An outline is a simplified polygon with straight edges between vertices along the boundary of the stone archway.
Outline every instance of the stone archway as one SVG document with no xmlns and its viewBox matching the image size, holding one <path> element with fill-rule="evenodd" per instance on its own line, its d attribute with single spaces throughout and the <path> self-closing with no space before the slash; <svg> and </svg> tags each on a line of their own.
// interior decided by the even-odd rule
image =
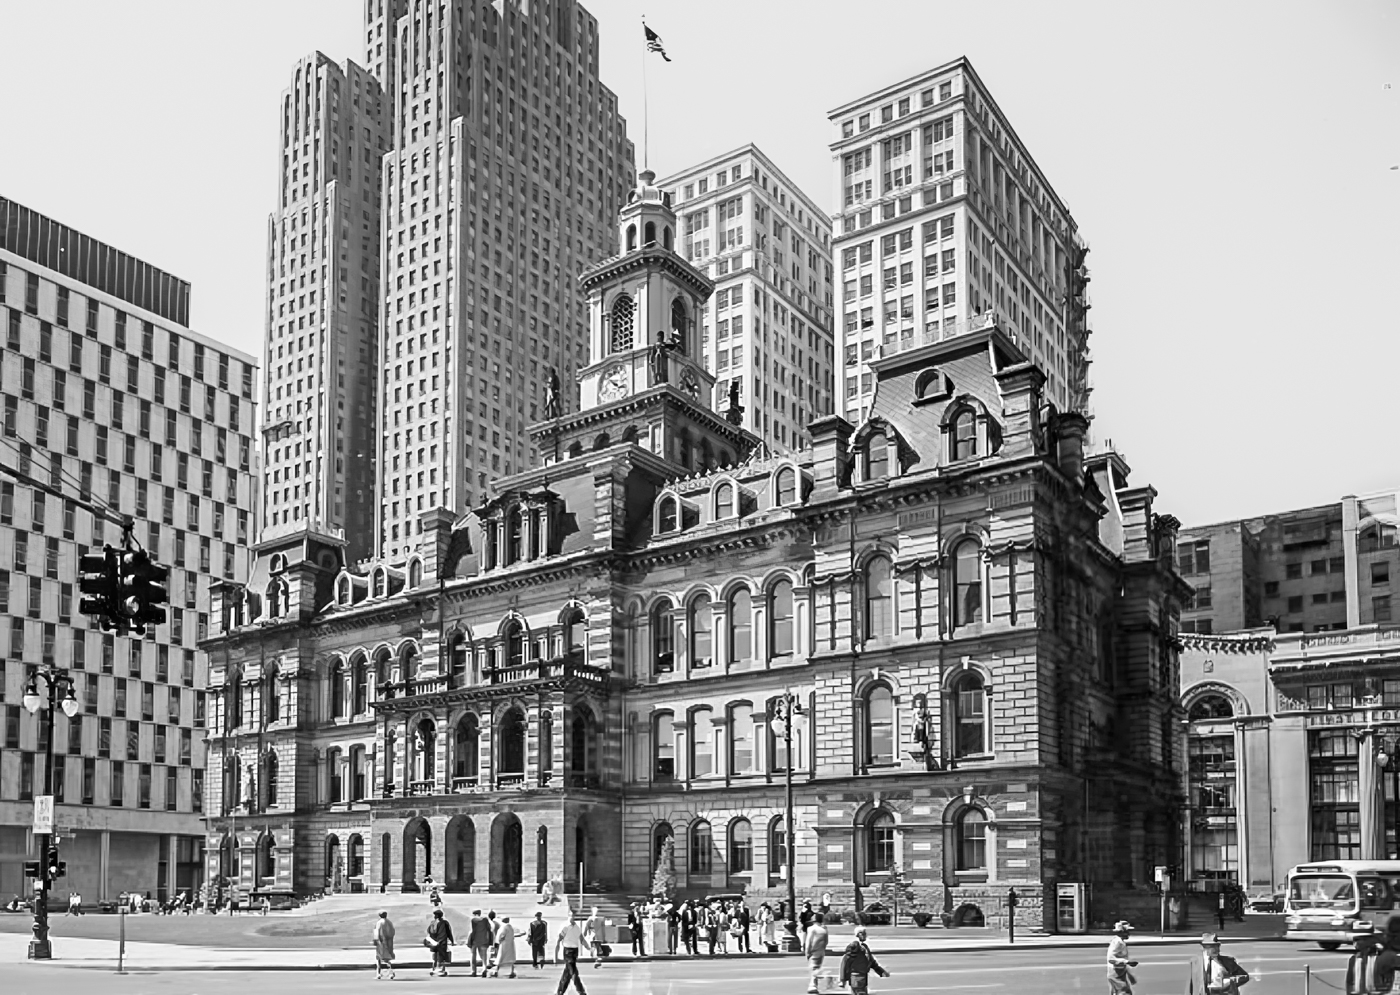
<svg viewBox="0 0 1400 995">
<path fill-rule="evenodd" d="M 409 820 L 405 825 L 403 839 L 402 887 L 406 891 L 420 891 L 419 883 L 430 873 L 432 844 L 431 829 L 426 820 L 420 817 Z"/>
<path fill-rule="evenodd" d="M 330 834 L 325 841 L 325 852 L 324 857 L 325 879 L 324 887 L 327 892 L 333 894 L 339 893 L 343 887 L 341 843 L 336 834 Z"/>
<path fill-rule="evenodd" d="M 445 861 L 445 887 L 451 891 L 469 891 L 475 880 L 475 864 L 476 830 L 472 818 L 467 815 L 457 815 L 450 820 L 444 833 Z"/>
<path fill-rule="evenodd" d="M 521 882 L 523 870 L 523 827 L 518 817 L 512 813 L 507 812 L 496 815 L 491 828 L 491 854 L 490 885 L 493 890 L 514 891 Z"/>
</svg>

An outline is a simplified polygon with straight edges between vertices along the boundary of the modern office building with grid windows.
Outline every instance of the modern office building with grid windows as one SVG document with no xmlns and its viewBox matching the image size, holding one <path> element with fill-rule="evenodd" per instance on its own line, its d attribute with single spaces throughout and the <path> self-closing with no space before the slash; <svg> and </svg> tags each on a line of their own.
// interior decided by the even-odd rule
<svg viewBox="0 0 1400 995">
<path fill-rule="evenodd" d="M 837 217 L 834 239 L 837 338 L 844 370 L 839 411 L 858 424 L 870 411 L 875 378 L 870 361 L 987 326 L 992 317 L 1047 375 L 1046 399 L 1058 409 L 1088 413 L 1087 251 L 1072 217 L 965 57 L 841 106 L 830 112 Z"/>
<path fill-rule="evenodd" d="M 834 346 L 832 319 L 831 227 L 829 217 L 752 143 L 665 178 L 658 184 L 669 192 L 678 214 L 680 248 L 685 257 L 716 283 L 716 292 L 700 317 L 705 366 L 716 376 L 714 406 L 724 409 L 736 381 L 744 415 L 742 425 L 774 448 L 802 449 L 809 444 L 808 423 L 832 413 Z"/>
<path fill-rule="evenodd" d="M 255 489 L 254 360 L 188 328 L 189 284 L 8 199 L 0 198 L 0 398 L 3 402 L 0 463 L 57 491 L 135 518 L 134 538 L 170 569 L 169 621 L 144 639 L 101 632 L 77 611 L 78 560 L 82 553 L 121 542 L 121 528 L 10 475 L 0 481 L 0 894 L 25 894 L 22 862 L 34 858 L 32 801 L 44 786 L 43 712 L 32 716 L 20 703 L 34 668 L 53 665 L 71 674 L 81 711 L 72 719 L 56 714 L 53 737 L 58 845 L 68 873 L 56 886 L 59 899 L 75 889 L 89 902 L 113 900 L 124 890 L 162 898 L 201 885 L 206 659 L 196 645 L 205 635 L 209 586 L 217 580 L 244 581 Z"/>
</svg>

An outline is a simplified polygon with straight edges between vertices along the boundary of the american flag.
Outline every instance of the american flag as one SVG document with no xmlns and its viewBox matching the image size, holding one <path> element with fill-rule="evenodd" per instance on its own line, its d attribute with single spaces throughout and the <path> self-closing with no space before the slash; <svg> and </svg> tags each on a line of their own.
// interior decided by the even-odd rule
<svg viewBox="0 0 1400 995">
<path fill-rule="evenodd" d="M 670 62 L 671 61 L 664 49 L 661 38 L 649 27 L 643 24 L 647 49 L 650 52 L 659 53 L 665 61 Z"/>
</svg>

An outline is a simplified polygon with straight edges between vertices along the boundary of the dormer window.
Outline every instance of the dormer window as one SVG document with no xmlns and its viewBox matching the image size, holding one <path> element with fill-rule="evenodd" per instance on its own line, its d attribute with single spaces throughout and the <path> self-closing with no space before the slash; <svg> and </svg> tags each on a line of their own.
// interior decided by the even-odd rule
<svg viewBox="0 0 1400 995">
<path fill-rule="evenodd" d="M 722 483 L 715 490 L 715 520 L 721 520 L 730 518 L 734 516 L 735 500 L 735 492 L 732 484 Z"/>
<path fill-rule="evenodd" d="M 657 530 L 659 534 L 671 533 L 678 530 L 679 516 L 678 500 L 674 497 L 667 497 L 662 499 L 658 509 Z"/>
<path fill-rule="evenodd" d="M 342 576 L 337 584 L 336 602 L 338 606 L 345 607 L 351 605 L 351 598 L 352 582 L 348 576 Z"/>
<path fill-rule="evenodd" d="M 952 460 L 959 461 L 974 458 L 978 455 L 976 416 L 971 409 L 963 409 L 954 419 L 952 429 Z"/>
<path fill-rule="evenodd" d="M 796 503 L 796 471 L 790 467 L 784 467 L 777 472 L 775 489 L 776 495 L 776 505 L 781 508 Z"/>
<path fill-rule="evenodd" d="M 379 569 L 373 572 L 372 587 L 372 596 L 375 598 L 382 598 L 386 596 L 387 582 L 387 577 L 386 573 L 383 569 Z"/>
<path fill-rule="evenodd" d="M 518 562 L 522 559 L 524 544 L 524 532 L 523 517 L 519 509 L 514 509 L 508 514 L 506 522 L 507 537 L 506 564 L 512 564 Z"/>
<path fill-rule="evenodd" d="M 876 480 L 885 478 L 888 474 L 888 448 L 886 435 L 882 432 L 877 431 L 872 433 L 868 438 L 866 447 L 865 476 L 866 480 Z"/>
<path fill-rule="evenodd" d="M 422 561 L 415 558 L 409 562 L 408 569 L 408 587 L 411 589 L 420 586 L 422 579 Z"/>
</svg>

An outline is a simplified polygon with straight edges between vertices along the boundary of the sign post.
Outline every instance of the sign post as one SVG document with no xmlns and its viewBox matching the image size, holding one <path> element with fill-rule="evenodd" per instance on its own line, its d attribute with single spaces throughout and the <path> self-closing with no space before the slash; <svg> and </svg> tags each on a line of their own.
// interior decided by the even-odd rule
<svg viewBox="0 0 1400 995">
<path fill-rule="evenodd" d="M 1168 894 L 1170 887 L 1170 878 L 1167 867 L 1158 865 L 1154 869 L 1154 877 L 1160 888 L 1160 932 L 1163 937 L 1167 930 L 1168 908 Z"/>
<path fill-rule="evenodd" d="M 44 834 L 52 834 L 54 830 L 54 795 L 39 795 L 34 798 L 33 832 L 37 835 Z"/>
</svg>

